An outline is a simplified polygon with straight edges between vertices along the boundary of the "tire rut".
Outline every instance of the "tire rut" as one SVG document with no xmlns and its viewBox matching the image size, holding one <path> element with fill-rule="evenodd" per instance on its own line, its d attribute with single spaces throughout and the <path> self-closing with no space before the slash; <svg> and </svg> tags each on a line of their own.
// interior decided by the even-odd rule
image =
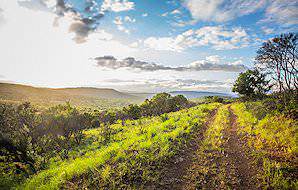
<svg viewBox="0 0 298 190">
<path fill-rule="evenodd" d="M 164 175 L 159 181 L 159 183 L 154 185 L 150 187 L 147 188 L 150 189 L 157 189 L 182 190 L 187 184 L 188 179 L 186 177 L 189 169 L 193 163 L 195 155 L 197 155 L 195 153 L 200 146 L 201 142 L 202 142 L 204 133 L 208 125 L 213 121 L 217 111 L 217 108 L 210 113 L 210 114 L 209 118 L 194 136 L 192 140 L 187 144 L 185 149 L 184 149 L 179 153 L 171 159 L 166 164 L 162 172 Z"/>
<path fill-rule="evenodd" d="M 224 152 L 227 163 L 227 171 L 231 174 L 235 174 L 229 177 L 238 180 L 231 183 L 232 189 L 239 189 L 252 190 L 259 189 L 258 184 L 257 177 L 257 172 L 255 164 L 253 164 L 253 160 L 249 157 L 249 151 L 244 142 L 237 133 L 237 117 L 233 112 L 229 106 L 230 120 L 230 126 L 225 129 L 224 134 L 226 141 L 224 145 Z M 229 172 L 228 170 L 233 167 L 234 172 Z"/>
</svg>

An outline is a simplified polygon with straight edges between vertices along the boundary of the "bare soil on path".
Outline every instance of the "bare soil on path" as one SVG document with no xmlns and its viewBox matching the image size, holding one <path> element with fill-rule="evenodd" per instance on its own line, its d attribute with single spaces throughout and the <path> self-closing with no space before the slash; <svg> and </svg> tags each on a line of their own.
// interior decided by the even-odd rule
<svg viewBox="0 0 298 190">
<path fill-rule="evenodd" d="M 227 163 L 227 169 L 231 168 L 235 168 L 235 174 L 237 179 L 236 183 L 232 183 L 232 189 L 239 189 L 252 190 L 259 189 L 257 178 L 257 167 L 253 159 L 249 155 L 249 150 L 246 146 L 246 144 L 242 138 L 237 134 L 237 121 L 236 123 L 237 118 L 229 106 L 230 118 L 230 125 L 232 126 L 225 128 L 224 135 L 227 140 L 223 147 L 224 147 L 224 150 Z"/>
<path fill-rule="evenodd" d="M 210 114 L 210 119 L 206 122 L 202 128 L 196 133 L 194 138 L 188 143 L 184 149 L 166 163 L 162 172 L 164 174 L 159 181 L 160 182 L 149 187 L 146 189 L 169 189 L 174 190 L 195 189 L 220 189 L 253 190 L 260 189 L 260 182 L 257 181 L 257 175 L 258 167 L 250 155 L 250 150 L 247 148 L 246 143 L 237 132 L 237 118 L 229 106 L 229 126 L 226 126 L 222 132 L 223 143 L 220 148 L 220 151 L 208 150 L 202 150 L 201 148 L 203 141 L 209 140 L 204 135 L 205 131 L 213 122 L 217 112 L 217 109 Z"/>
<path fill-rule="evenodd" d="M 214 119 L 214 118 L 216 114 L 217 110 L 213 110 L 210 114 L 209 118 L 206 122 L 195 134 L 190 142 L 186 144 L 186 147 L 182 150 L 165 164 L 163 171 L 162 170 L 163 175 L 159 181 L 160 182 L 149 187 L 147 188 L 150 189 L 165 189 L 172 190 L 185 189 L 182 187 L 184 187 L 187 181 L 186 175 L 194 160 L 196 150 L 198 149 L 203 139 L 203 135 L 206 129 Z"/>
</svg>

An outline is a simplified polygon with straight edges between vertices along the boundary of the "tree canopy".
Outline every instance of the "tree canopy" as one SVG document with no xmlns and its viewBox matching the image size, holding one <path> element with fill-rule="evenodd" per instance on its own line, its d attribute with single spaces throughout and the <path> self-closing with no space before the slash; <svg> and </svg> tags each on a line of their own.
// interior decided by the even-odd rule
<svg viewBox="0 0 298 190">
<path fill-rule="evenodd" d="M 237 93 L 245 97 L 250 98 L 262 97 L 263 96 L 269 91 L 271 87 L 268 80 L 266 80 L 266 75 L 261 73 L 257 70 L 253 70 L 248 70 L 244 73 L 240 73 L 233 87 L 232 91 Z"/>
</svg>

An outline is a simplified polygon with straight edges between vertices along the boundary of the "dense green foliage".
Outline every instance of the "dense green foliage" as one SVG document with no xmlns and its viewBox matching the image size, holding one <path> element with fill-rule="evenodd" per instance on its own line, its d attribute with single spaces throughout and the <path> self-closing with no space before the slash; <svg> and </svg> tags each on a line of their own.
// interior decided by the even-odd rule
<svg viewBox="0 0 298 190">
<path fill-rule="evenodd" d="M 240 73 L 237 79 L 234 84 L 232 91 L 237 93 L 246 98 L 258 98 L 262 97 L 270 90 L 271 86 L 269 85 L 269 81 L 266 80 L 266 75 L 261 73 L 257 70 L 248 70 L 243 73 Z"/>
<path fill-rule="evenodd" d="M 263 170 L 260 175 L 262 179 L 264 187 L 278 189 L 298 189 L 297 172 L 295 162 L 297 161 L 298 149 L 297 143 L 298 135 L 298 121 L 284 116 L 286 115 L 280 114 L 277 110 L 273 111 L 267 112 L 262 102 L 251 103 L 253 102 L 248 102 L 244 103 L 233 104 L 232 107 L 238 117 L 239 133 L 244 135 L 247 142 L 255 151 L 254 155 L 263 165 Z"/>
</svg>

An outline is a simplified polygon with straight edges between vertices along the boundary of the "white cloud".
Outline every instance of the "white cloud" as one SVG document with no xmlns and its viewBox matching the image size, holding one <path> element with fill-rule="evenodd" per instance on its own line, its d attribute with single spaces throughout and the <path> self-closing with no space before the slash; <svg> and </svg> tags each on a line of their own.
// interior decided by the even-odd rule
<svg viewBox="0 0 298 190">
<path fill-rule="evenodd" d="M 240 59 L 241 60 L 237 60 L 233 62 L 232 62 L 228 64 L 235 65 L 243 65 L 243 61 Z"/>
<path fill-rule="evenodd" d="M 101 8 L 103 10 L 101 11 L 111 10 L 109 11 L 119 12 L 133 10 L 135 5 L 134 2 L 133 2 L 126 0 L 104 0 L 104 1 Z"/>
<path fill-rule="evenodd" d="M 206 61 L 214 63 L 219 63 L 221 59 L 220 56 L 216 55 L 214 55 L 206 57 Z"/>
<path fill-rule="evenodd" d="M 181 11 L 178 9 L 176 9 L 172 11 L 169 13 L 174 15 L 175 14 L 181 14 Z"/>
<path fill-rule="evenodd" d="M 161 15 L 163 17 L 164 17 L 168 16 L 169 12 L 166 12 Z"/>
<path fill-rule="evenodd" d="M 249 44 L 249 40 L 248 36 L 246 32 L 243 28 L 237 27 L 231 29 L 227 29 L 221 26 L 206 26 L 196 30 L 188 30 L 183 33 L 178 35 L 174 37 L 150 37 L 144 40 L 144 45 L 152 49 L 158 50 L 173 51 L 180 52 L 188 48 L 194 47 L 205 46 L 211 46 L 212 48 L 217 50 L 234 49 L 245 47 Z"/>
<path fill-rule="evenodd" d="M 287 26 L 294 25 L 298 24 L 298 1 L 296 0 L 273 0 L 269 5 L 266 10 L 265 15 L 266 18 L 261 21 L 263 22 L 275 22 Z"/>
<path fill-rule="evenodd" d="M 221 22 L 228 21 L 240 16 L 247 15 L 254 12 L 260 8 L 263 7 L 266 2 L 266 0 L 261 0 L 257 1 L 253 0 L 199 0 L 201 1 L 195 0 L 185 0 L 183 4 L 190 12 L 193 18 L 198 21 L 200 20 L 205 21 L 210 21 Z"/>
<path fill-rule="evenodd" d="M 148 13 L 144 13 L 143 12 L 142 17 L 147 17 L 148 15 Z"/>
<path fill-rule="evenodd" d="M 124 19 L 125 22 L 135 23 L 136 21 L 136 19 L 134 18 L 128 17 L 130 16 L 125 16 Z"/>
<path fill-rule="evenodd" d="M 180 90 L 201 90 L 228 92 L 231 87 L 233 83 L 233 79 L 229 79 L 224 81 L 215 80 L 199 79 L 183 79 L 179 78 L 175 79 L 171 78 L 169 79 L 157 79 L 143 80 L 145 79 L 129 80 L 109 79 L 100 81 L 100 85 L 97 87 L 106 87 L 110 88 L 112 87 L 121 90 L 127 91 L 152 92 L 166 92 Z"/>
<path fill-rule="evenodd" d="M 273 34 L 274 32 L 275 31 L 271 28 L 265 27 L 263 27 L 261 28 L 264 33 L 267 34 Z"/>
<path fill-rule="evenodd" d="M 144 40 L 144 45 L 149 48 L 161 51 L 171 51 L 180 52 L 184 49 L 179 43 L 177 39 L 178 38 L 164 37 L 159 38 L 157 37 L 150 37 Z"/>
<path fill-rule="evenodd" d="M 154 63 L 143 61 L 136 60 L 135 58 L 131 57 L 121 60 L 117 60 L 115 57 L 111 56 L 98 57 L 94 58 L 98 67 L 113 69 L 113 70 L 120 69 L 136 69 L 142 71 L 174 71 L 183 72 L 209 70 L 221 71 L 236 72 L 242 71 L 246 69 L 246 68 L 243 64 L 239 64 L 243 62 L 236 61 L 232 63 L 227 63 L 221 64 L 221 58 L 217 55 L 213 55 L 215 56 L 209 56 L 204 59 L 205 60 L 200 60 L 190 63 L 189 65 L 176 67 L 166 66 Z"/>
<path fill-rule="evenodd" d="M 123 32 L 127 34 L 130 34 L 130 30 L 129 30 L 122 25 L 117 25 L 117 28 L 118 30 Z"/>
<path fill-rule="evenodd" d="M 246 68 L 243 64 L 242 60 L 237 60 L 233 62 L 227 62 L 221 63 L 223 62 L 221 57 L 217 55 L 211 55 L 213 56 L 208 56 L 204 59 L 202 60 L 198 60 L 191 63 L 186 67 L 190 68 L 192 70 L 219 70 L 226 71 L 237 72 L 245 70 Z"/>
<path fill-rule="evenodd" d="M 113 21 L 114 24 L 118 25 L 122 25 L 123 24 L 122 19 L 122 18 L 118 16 L 119 17 L 115 17 L 115 19 Z"/>
<path fill-rule="evenodd" d="M 122 17 L 118 16 L 119 17 L 115 17 L 114 21 L 112 22 L 117 25 L 117 29 L 120 31 L 124 32 L 128 34 L 130 34 L 130 30 L 129 30 L 124 26 L 122 25 L 124 24 L 123 21 L 124 20 L 126 22 L 135 22 L 135 20 L 130 18 L 130 17 L 127 16 L 122 19 Z"/>
<path fill-rule="evenodd" d="M 136 48 L 140 45 L 139 44 L 138 42 L 134 42 L 132 43 L 128 46 L 135 48 Z"/>
<path fill-rule="evenodd" d="M 53 27 L 53 22 L 57 16 L 51 12 L 37 11 L 20 7 L 15 1 L 5 0 L 0 3 L 6 22 L 0 28 L 0 49 L 1 55 L 0 62 L 1 74 L 5 75 L 7 79 L 17 82 L 28 83 L 38 85 L 53 85 L 57 86 L 80 85 L 87 83 L 91 83 L 105 75 L 95 70 L 89 57 L 109 54 L 112 52 L 115 57 L 125 57 L 132 54 L 137 50 L 125 45 L 118 41 L 113 39 L 113 35 L 103 30 L 98 30 L 88 36 L 88 40 L 82 44 L 76 44 L 72 39 L 74 35 L 69 33 L 69 25 L 73 22 L 72 18 L 66 17 L 60 18 L 59 27 Z"/>
<path fill-rule="evenodd" d="M 184 0 L 183 5 L 188 9 L 191 14 L 193 19 L 197 21 L 206 21 L 223 22 L 235 19 L 235 18 L 250 14 L 255 12 L 259 10 L 265 9 L 265 17 L 261 22 L 275 22 L 287 26 L 298 24 L 298 0 L 258 0 L 260 1 L 252 0 L 196 0 Z"/>
</svg>

